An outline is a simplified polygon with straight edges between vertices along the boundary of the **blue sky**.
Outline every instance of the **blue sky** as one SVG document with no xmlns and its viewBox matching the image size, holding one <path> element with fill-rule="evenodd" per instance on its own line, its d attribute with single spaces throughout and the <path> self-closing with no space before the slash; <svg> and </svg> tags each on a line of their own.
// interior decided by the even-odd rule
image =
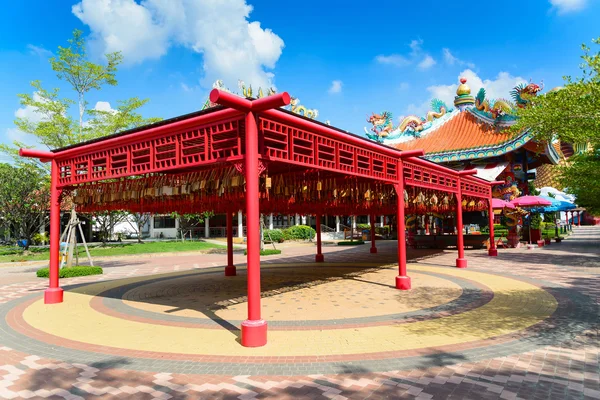
<svg viewBox="0 0 600 400">
<path fill-rule="evenodd" d="M 26 2 L 8 2 L 3 5 L 3 22 L 0 27 L 0 143 L 23 137 L 12 124 L 16 115 L 31 115 L 33 110 L 20 109 L 16 93 L 32 93 L 29 81 L 40 79 L 46 88 L 61 87 L 65 95 L 72 95 L 51 71 L 47 58 L 60 45 L 65 45 L 74 28 L 83 29 L 88 40 L 90 53 L 99 60 L 103 51 L 122 50 L 126 59 L 118 74 L 119 85 L 90 93 L 88 100 L 92 108 L 100 101 L 115 106 L 117 100 L 135 96 L 151 99 L 142 111 L 145 116 L 170 117 L 197 110 L 202 106 L 214 79 L 221 78 L 234 90 L 238 79 L 264 85 L 271 83 L 299 98 L 302 104 L 319 110 L 319 119 L 356 133 L 362 133 L 367 113 L 389 110 L 397 118 L 403 115 L 424 113 L 431 98 L 452 99 L 459 75 L 466 75 L 474 92 L 483 84 L 491 97 L 509 97 L 508 90 L 521 80 L 545 81 L 546 89 L 562 84 L 562 75 L 578 75 L 580 44 L 599 36 L 600 0 L 541 0 L 490 2 L 389 1 L 363 2 L 305 0 L 299 3 L 264 0 L 203 0 L 31 0 Z"/>
</svg>

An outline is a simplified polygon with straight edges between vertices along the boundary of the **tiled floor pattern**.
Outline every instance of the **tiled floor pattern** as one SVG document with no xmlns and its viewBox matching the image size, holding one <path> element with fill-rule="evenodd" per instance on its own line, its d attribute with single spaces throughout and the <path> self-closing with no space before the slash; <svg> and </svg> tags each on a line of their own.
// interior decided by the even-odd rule
<svg viewBox="0 0 600 400">
<path fill-rule="evenodd" d="M 67 361 L 45 357 L 49 346 L 38 347 L 23 336 L 7 338 L 0 330 L 0 398 L 307 398 L 371 398 L 526 398 L 600 398 L 598 304 L 600 289 L 598 283 L 598 243 L 600 231 L 593 228 L 580 228 L 570 240 L 543 249 L 529 250 L 502 250 L 499 258 L 487 258 L 483 252 L 468 252 L 469 273 L 478 271 L 490 276 L 494 273 L 524 283 L 541 285 L 541 293 L 551 293 L 558 302 L 558 310 L 538 329 L 531 327 L 511 341 L 510 353 L 500 354 L 497 349 L 505 345 L 487 343 L 473 354 L 472 350 L 429 348 L 427 353 L 403 359 L 409 361 L 385 368 L 371 368 L 369 362 L 364 369 L 356 362 L 338 363 L 335 372 L 310 375 L 310 365 L 297 364 L 301 369 L 282 367 L 266 376 L 257 374 L 250 368 L 226 375 L 216 369 L 207 374 L 194 373 L 194 363 L 159 359 L 147 360 L 151 368 L 141 371 L 135 357 L 80 351 L 80 358 Z M 121 267 L 107 268 L 107 274 L 98 278 L 89 277 L 70 280 L 69 284 L 102 281 L 213 266 L 211 262 L 186 263 L 176 259 L 155 260 L 132 268 Z M 0 287 L 0 303 L 12 302 L 19 298 L 26 299 L 46 284 L 34 281 Z M 428 268 L 438 270 L 444 267 L 453 272 L 455 254 L 448 252 L 419 262 L 414 280 Z M 360 262 L 374 261 L 372 257 L 363 255 L 356 248 L 349 251 L 326 254 L 328 261 L 349 260 Z M 547 302 L 524 294 L 518 303 L 507 305 L 505 309 L 519 310 L 529 304 L 541 313 Z M 184 311 L 191 300 L 185 291 L 170 296 L 177 302 L 179 318 L 202 318 Z M 382 242 L 376 262 L 383 264 L 393 260 L 395 247 Z M 310 261 L 312 254 L 273 258 L 272 263 Z M 150 302 L 137 310 L 156 315 L 164 314 L 165 310 Z M 449 304 L 457 298 L 450 296 L 438 302 Z M 431 323 L 449 319 L 435 318 L 420 322 Z M 485 329 L 477 326 L 480 320 L 472 320 L 473 329 Z M 230 311 L 229 319 L 237 320 L 236 312 Z M 342 299 L 347 306 L 353 301 L 351 297 Z M 137 287 L 139 295 L 150 288 Z M 502 320 L 503 315 L 497 315 L 492 320 Z M 443 337 L 451 336 L 453 332 L 445 331 Z M 365 315 L 365 318 L 378 318 L 378 315 Z M 490 302 L 473 310 L 482 310 Z M 461 337 L 467 332 L 454 332 Z M 170 367 L 178 365 L 177 373 Z M 451 281 L 447 287 L 455 287 Z"/>
</svg>

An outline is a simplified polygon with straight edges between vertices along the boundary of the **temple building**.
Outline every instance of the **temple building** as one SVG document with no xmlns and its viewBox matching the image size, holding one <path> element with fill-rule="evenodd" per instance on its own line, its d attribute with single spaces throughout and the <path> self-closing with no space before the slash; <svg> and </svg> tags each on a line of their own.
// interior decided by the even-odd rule
<svg viewBox="0 0 600 400">
<path fill-rule="evenodd" d="M 423 149 L 425 153 L 425 158 L 458 170 L 476 168 L 478 176 L 487 180 L 504 180 L 506 184 L 495 189 L 495 197 L 501 197 L 508 200 L 528 192 L 528 182 L 535 178 L 534 173 L 526 173 L 541 167 L 558 164 L 563 156 L 559 147 L 535 140 L 531 132 L 525 131 L 515 133 L 507 129 L 516 122 L 514 110 L 518 107 L 527 107 L 530 102 L 543 88 L 534 83 L 518 85 L 511 93 L 513 100 L 499 99 L 487 99 L 485 89 L 481 88 L 475 97 L 473 96 L 465 78 L 462 78 L 456 92 L 453 109 L 440 100 L 434 99 L 431 104 L 431 109 L 424 118 L 416 116 L 409 116 L 402 119 L 398 126 L 394 126 L 390 113 L 374 114 L 367 120 L 373 125 L 366 135 L 372 139 L 402 150 Z"/>
</svg>

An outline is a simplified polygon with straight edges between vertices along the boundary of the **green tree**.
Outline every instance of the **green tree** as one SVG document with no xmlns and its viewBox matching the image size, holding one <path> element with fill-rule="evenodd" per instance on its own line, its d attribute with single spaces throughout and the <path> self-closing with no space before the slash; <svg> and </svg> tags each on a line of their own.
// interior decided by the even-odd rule
<svg viewBox="0 0 600 400">
<path fill-rule="evenodd" d="M 36 111 L 37 118 L 16 118 L 15 124 L 19 130 L 35 137 L 37 141 L 50 149 L 58 148 L 93 139 L 161 120 L 157 118 L 143 118 L 138 110 L 149 101 L 135 97 L 118 102 L 117 109 L 108 111 L 88 109 L 85 97 L 91 90 L 100 90 L 106 85 L 117 86 L 116 72 L 123 56 L 118 52 L 106 54 L 106 65 L 96 64 L 88 60 L 81 31 L 75 30 L 68 46 L 58 48 L 57 56 L 50 59 L 51 68 L 56 72 L 59 79 L 68 83 L 75 93 L 76 100 L 62 97 L 59 88 L 49 90 L 45 89 L 40 81 L 36 80 L 31 83 L 35 94 L 18 94 L 22 107 L 29 107 Z M 13 156 L 17 163 L 30 162 L 18 157 L 18 148 L 29 147 L 16 140 L 12 145 L 0 145 L 0 150 Z M 77 119 L 72 118 L 71 107 L 77 103 Z"/>
<path fill-rule="evenodd" d="M 190 235 L 192 230 L 198 227 L 204 223 L 205 219 L 214 216 L 214 213 L 211 211 L 206 211 L 201 213 L 193 213 L 181 214 L 177 212 L 171 213 L 171 216 L 179 220 L 179 227 L 178 232 L 183 242 L 186 236 Z"/>
<path fill-rule="evenodd" d="M 83 120 L 86 110 L 85 96 L 91 89 L 100 90 L 104 84 L 113 86 L 117 85 L 116 75 L 117 66 L 121 63 L 123 58 L 120 52 L 106 53 L 107 65 L 101 65 L 90 62 L 87 58 L 84 41 L 82 37 L 82 31 L 74 29 L 73 38 L 68 40 L 70 46 L 66 47 L 59 46 L 58 51 L 58 57 L 51 57 L 50 62 L 53 70 L 56 72 L 59 79 L 67 81 L 76 92 L 78 96 L 79 116 L 79 141 L 83 141 Z"/>
<path fill-rule="evenodd" d="M 48 212 L 50 201 L 49 183 L 46 174 L 41 170 L 33 166 L 14 166 L 3 163 L 0 166 L 0 209 L 0 220 L 10 230 L 13 235 L 27 239 L 27 248 L 34 234 L 38 233 L 46 224 L 48 220 Z"/>
<path fill-rule="evenodd" d="M 518 131 L 528 129 L 535 134 L 537 139 L 549 142 L 559 140 L 564 143 L 569 143 L 582 150 L 569 159 L 567 164 L 560 168 L 560 182 L 568 191 L 576 196 L 578 205 L 585 207 L 591 212 L 600 212 L 600 51 L 593 52 L 591 48 L 584 43 L 581 68 L 583 74 L 577 78 L 564 76 L 565 86 L 536 97 L 530 106 L 517 111 L 518 120 L 512 129 Z M 600 45 L 600 37 L 593 40 L 594 45 Z"/>
</svg>

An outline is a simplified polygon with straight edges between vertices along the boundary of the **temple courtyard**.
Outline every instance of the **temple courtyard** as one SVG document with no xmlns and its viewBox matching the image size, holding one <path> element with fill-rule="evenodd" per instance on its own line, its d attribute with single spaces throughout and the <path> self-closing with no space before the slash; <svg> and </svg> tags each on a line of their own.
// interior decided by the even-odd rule
<svg viewBox="0 0 600 400">
<path fill-rule="evenodd" d="M 77 399 L 100 398 L 159 399 L 210 398 L 244 399 L 279 398 L 310 399 L 448 398 L 465 399 L 600 399 L 599 335 L 600 271 L 600 227 L 575 227 L 569 239 L 537 249 L 499 249 L 499 257 L 488 257 L 486 250 L 467 250 L 468 269 L 455 268 L 456 251 L 408 250 L 408 274 L 412 279 L 412 291 L 395 290 L 397 248 L 395 240 L 378 242 L 378 254 L 369 254 L 369 245 L 347 246 L 324 245 L 325 263 L 314 263 L 315 246 L 311 243 L 286 246 L 281 255 L 262 257 L 262 317 L 269 323 L 267 346 L 254 348 L 241 347 L 239 326 L 247 314 L 245 255 L 234 253 L 238 276 L 225 277 L 226 254 L 141 255 L 98 260 L 105 275 L 60 280 L 65 290 L 64 303 L 45 305 L 42 296 L 48 280 L 35 278 L 35 266 L 0 267 L 0 398 L 53 398 Z"/>
</svg>

